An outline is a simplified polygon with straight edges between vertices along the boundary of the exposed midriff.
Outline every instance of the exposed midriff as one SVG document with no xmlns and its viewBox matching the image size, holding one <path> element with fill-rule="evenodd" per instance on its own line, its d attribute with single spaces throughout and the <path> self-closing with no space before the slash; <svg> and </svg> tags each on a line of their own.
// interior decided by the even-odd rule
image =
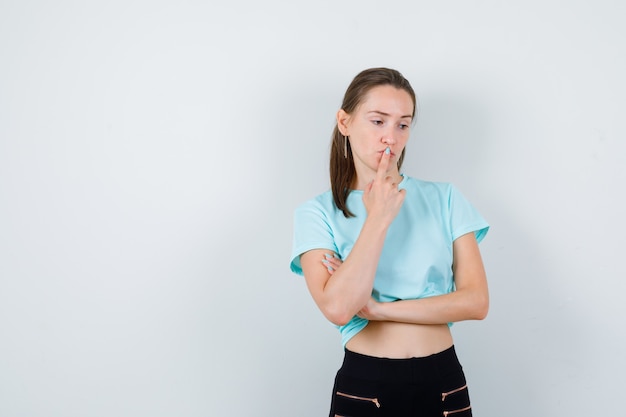
<svg viewBox="0 0 626 417">
<path fill-rule="evenodd" d="M 445 324 L 437 325 L 429 325 L 382 321 L 371 321 L 362 330 L 348 341 L 346 348 L 350 351 L 376 357 L 394 358 L 401 358 L 423 357 L 440 352 L 452 346 L 453 341 L 449 326 Z"/>
</svg>

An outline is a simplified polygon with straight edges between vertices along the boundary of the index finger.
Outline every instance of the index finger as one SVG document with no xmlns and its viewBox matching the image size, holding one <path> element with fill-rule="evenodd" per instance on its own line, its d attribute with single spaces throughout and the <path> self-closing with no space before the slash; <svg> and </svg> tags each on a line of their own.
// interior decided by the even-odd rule
<svg viewBox="0 0 626 417">
<path fill-rule="evenodd" d="M 377 172 L 377 176 L 379 179 L 383 179 L 386 177 L 386 173 L 389 166 L 389 163 L 391 156 L 390 148 L 388 146 L 382 154 L 379 164 Z"/>
</svg>

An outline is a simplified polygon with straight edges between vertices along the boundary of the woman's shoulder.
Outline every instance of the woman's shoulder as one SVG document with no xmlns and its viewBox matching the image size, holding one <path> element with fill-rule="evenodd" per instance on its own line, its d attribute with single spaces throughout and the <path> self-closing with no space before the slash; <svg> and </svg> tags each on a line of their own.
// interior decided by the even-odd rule
<svg viewBox="0 0 626 417">
<path fill-rule="evenodd" d="M 311 210 L 315 210 L 326 211 L 330 210 L 334 207 L 334 203 L 332 193 L 330 190 L 328 190 L 311 198 L 303 202 L 298 206 L 297 205 L 296 211 Z"/>
<path fill-rule="evenodd" d="M 405 176 L 405 180 L 400 184 L 402 188 L 406 188 L 408 192 L 409 190 L 417 190 L 423 192 L 427 192 L 440 194 L 445 195 L 449 194 L 454 187 L 452 183 L 446 182 L 432 181 L 415 178 L 416 177 Z"/>
</svg>

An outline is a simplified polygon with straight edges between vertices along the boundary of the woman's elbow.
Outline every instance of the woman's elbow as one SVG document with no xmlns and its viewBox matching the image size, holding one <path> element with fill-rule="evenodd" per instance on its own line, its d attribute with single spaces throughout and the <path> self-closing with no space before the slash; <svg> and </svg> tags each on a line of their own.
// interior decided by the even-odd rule
<svg viewBox="0 0 626 417">
<path fill-rule="evenodd" d="M 326 316 L 329 321 L 333 324 L 339 327 L 345 326 L 345 325 L 351 320 L 344 317 L 336 317 L 329 318 L 331 317 Z"/>
<path fill-rule="evenodd" d="M 473 310 L 473 315 L 475 320 L 483 320 L 487 317 L 489 309 L 489 299 L 488 294 L 482 294 L 477 296 L 474 303 Z"/>
<path fill-rule="evenodd" d="M 325 317 L 332 323 L 337 326 L 343 326 L 347 324 L 355 315 L 346 310 L 343 306 L 336 305 L 334 306 L 324 306 L 326 307 L 321 309 Z"/>
</svg>

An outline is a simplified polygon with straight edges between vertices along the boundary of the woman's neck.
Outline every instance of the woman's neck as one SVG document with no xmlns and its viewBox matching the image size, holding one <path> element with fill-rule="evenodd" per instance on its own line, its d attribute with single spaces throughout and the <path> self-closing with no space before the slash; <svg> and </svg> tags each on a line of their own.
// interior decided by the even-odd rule
<svg viewBox="0 0 626 417">
<path fill-rule="evenodd" d="M 376 177 L 377 173 L 375 171 L 371 171 L 364 174 L 357 173 L 356 177 L 354 180 L 351 188 L 354 190 L 365 190 L 366 186 L 372 182 Z M 398 169 L 387 171 L 387 176 L 390 176 L 395 183 L 398 184 L 402 181 L 403 177 L 399 173 Z"/>
</svg>

